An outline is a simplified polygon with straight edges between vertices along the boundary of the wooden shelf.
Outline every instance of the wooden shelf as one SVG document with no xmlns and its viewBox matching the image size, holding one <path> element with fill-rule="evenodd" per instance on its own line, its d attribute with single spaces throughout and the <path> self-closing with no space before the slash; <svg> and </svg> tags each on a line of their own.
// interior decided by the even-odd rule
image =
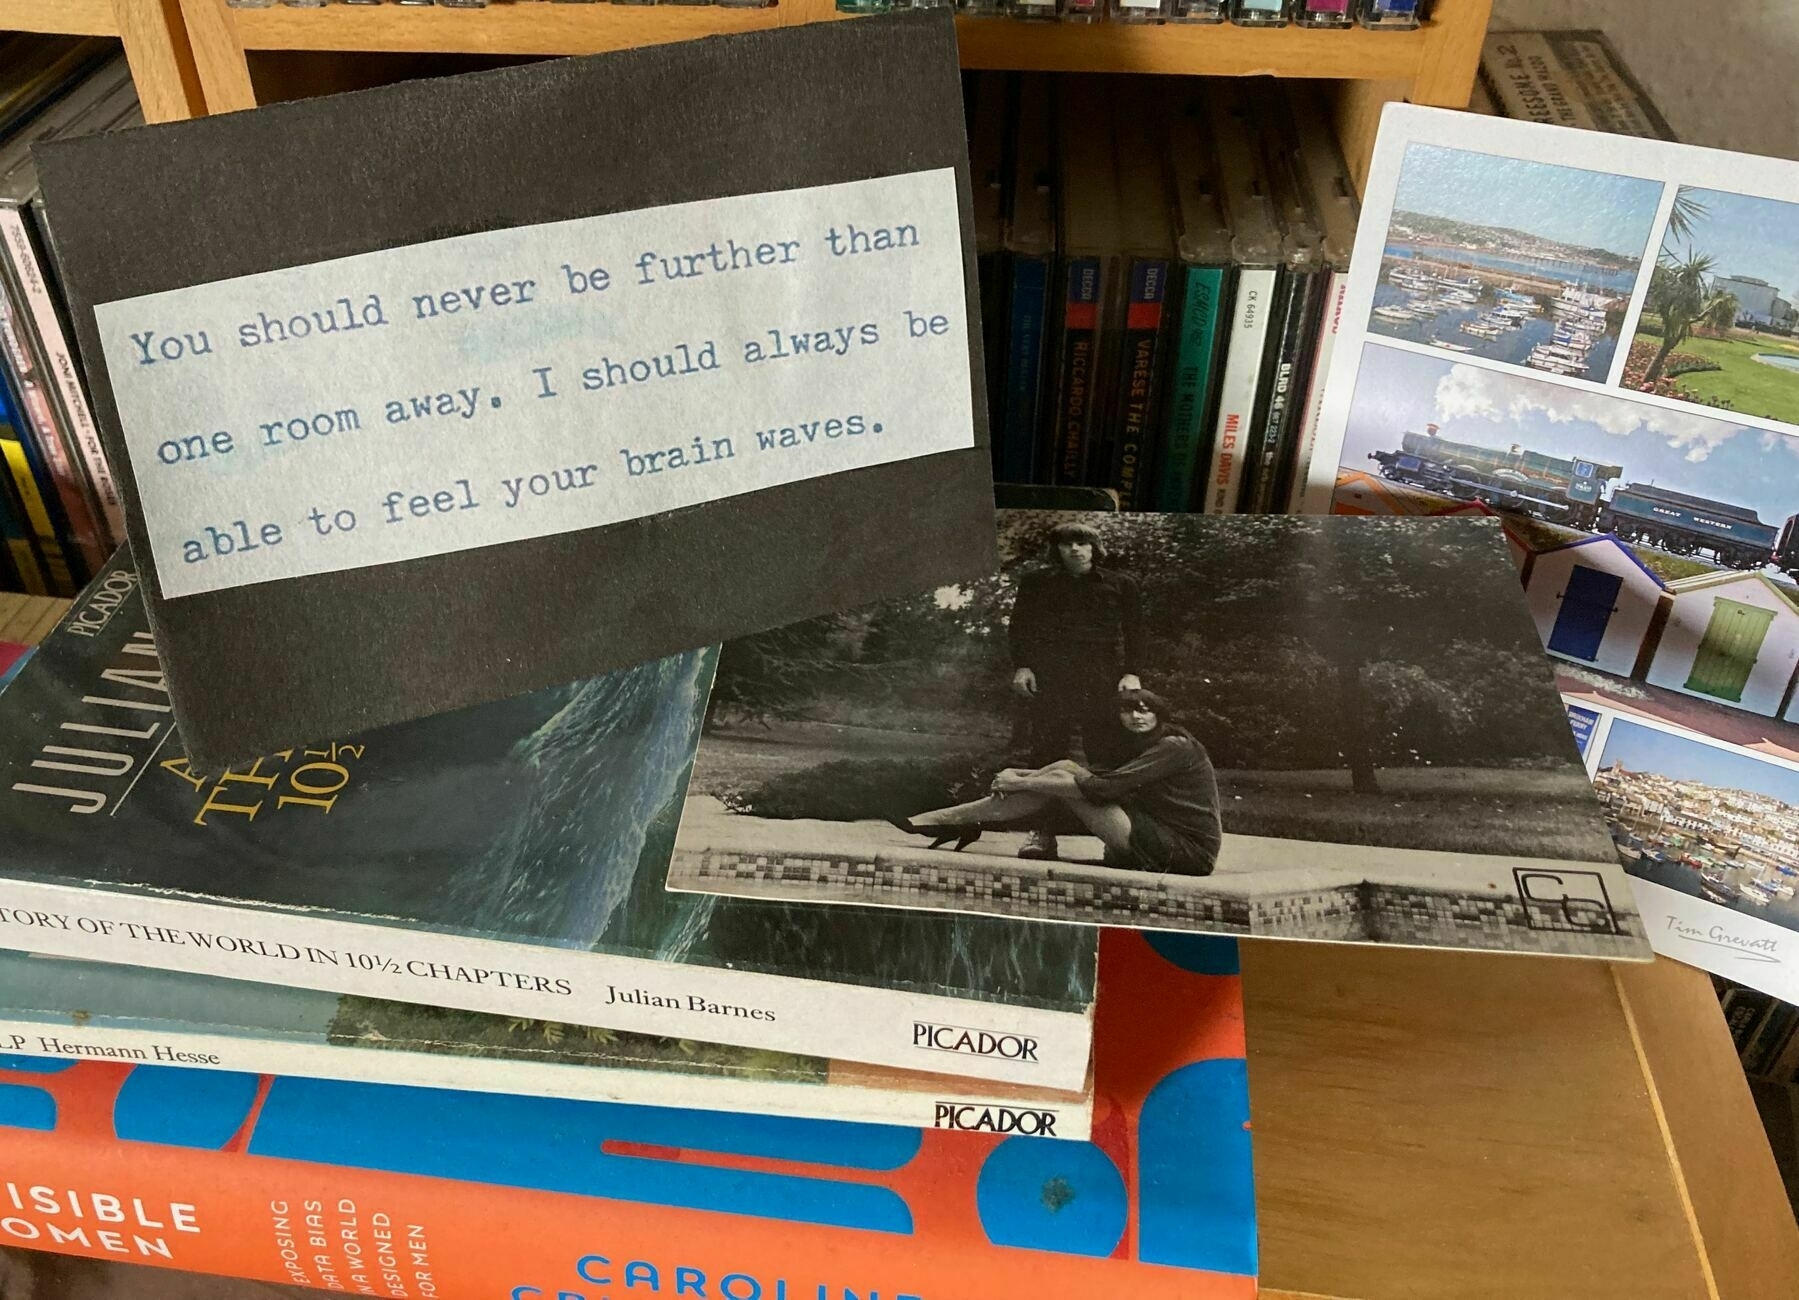
<svg viewBox="0 0 1799 1300">
<path fill-rule="evenodd" d="M 301 10 L 283 6 L 235 11 L 236 30 L 245 50 L 460 52 L 526 55 L 568 55 L 777 26 L 795 21 L 796 0 L 782 7 L 742 9 L 701 6 L 558 5 L 532 2 L 479 9 L 340 6 Z M 1325 31 L 1296 28 L 1267 31 L 1229 26 L 1165 26 L 1036 24 L 1001 18 L 973 17 L 958 19 L 964 65 L 969 68 L 1318 76 L 1327 67 L 1334 78 L 1405 79 L 1415 75 L 1432 32 Z"/>
<path fill-rule="evenodd" d="M 765 10 L 676 5 L 554 4 L 540 0 L 470 9 L 385 5 L 233 9 L 222 0 L 178 0 L 206 88 L 210 112 L 246 107 L 254 101 L 240 63 L 246 51 L 303 51 L 567 55 L 837 19 L 832 0 L 785 0 Z M 963 65 L 968 68 L 1312 77 L 1388 86 L 1385 98 L 1409 97 L 1425 103 L 1466 104 L 1493 0 L 1437 0 L 1431 22 L 1412 32 L 1218 26 L 1025 23 L 1006 18 L 959 17 Z"/>
<path fill-rule="evenodd" d="M 1233 26 L 1032 24 L 1003 19 L 965 18 L 957 21 L 963 65 L 968 68 L 1049 71 L 1120 71 L 1173 74 L 1230 75 L 1272 74 L 1277 76 L 1380 80 L 1411 79 L 1433 35 L 1429 27 L 1409 32 L 1384 32 L 1355 29 L 1333 31 L 1299 28 L 1260 30 Z"/>
<path fill-rule="evenodd" d="M 1799 1236 L 1711 983 L 1706 974 L 1663 958 L 1643 966 L 1506 954 L 1413 951 L 1261 940 L 1241 943 L 1264 1300 L 1399 1300 L 1403 1297 L 1513 1298 L 1627 1296 L 1637 1300 L 1790 1300 L 1799 1293 Z"/>
<path fill-rule="evenodd" d="M 118 36 L 120 31 L 112 0 L 0 0 L 0 30 L 25 31 L 102 36 Z"/>
<path fill-rule="evenodd" d="M 541 1 L 476 9 L 333 5 L 319 10 L 281 6 L 231 11 L 240 42 L 245 50 L 311 50 L 378 52 L 450 52 L 549 56 L 591 53 L 780 26 L 783 16 L 780 7 L 753 9 L 698 5 L 564 5 Z"/>
<path fill-rule="evenodd" d="M 0 32 L 10 31 L 119 38 L 130 68 L 147 121 L 156 122 L 191 117 L 206 110 L 201 83 L 182 20 L 181 0 L 0 0 Z"/>
</svg>

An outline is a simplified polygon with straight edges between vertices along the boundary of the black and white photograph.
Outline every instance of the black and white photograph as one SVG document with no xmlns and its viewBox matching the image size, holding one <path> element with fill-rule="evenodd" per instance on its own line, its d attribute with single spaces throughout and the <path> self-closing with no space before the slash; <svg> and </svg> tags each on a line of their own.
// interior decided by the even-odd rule
<svg viewBox="0 0 1799 1300">
<path fill-rule="evenodd" d="M 995 914 L 1059 921 L 1348 941 L 1627 957 L 1646 954 L 1640 921 L 1572 738 L 1496 521 L 1478 518 L 1356 519 L 1001 511 L 999 573 L 726 643 L 668 876 L 673 890 Z"/>
</svg>

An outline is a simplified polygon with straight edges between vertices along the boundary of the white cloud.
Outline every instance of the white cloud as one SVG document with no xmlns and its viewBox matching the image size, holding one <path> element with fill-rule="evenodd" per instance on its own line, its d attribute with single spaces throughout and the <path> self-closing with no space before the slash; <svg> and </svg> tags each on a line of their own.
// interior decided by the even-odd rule
<svg viewBox="0 0 1799 1300">
<path fill-rule="evenodd" d="M 1783 449 L 1791 455 L 1799 458 L 1799 436 L 1764 429 L 1760 436 L 1760 445 L 1763 451 L 1772 451 L 1778 448 Z"/>
<path fill-rule="evenodd" d="M 1607 394 L 1566 388 L 1526 378 L 1457 363 L 1439 382 L 1434 396 L 1439 420 L 1475 417 L 1495 422 L 1518 421 L 1536 413 L 1554 423 L 1586 422 L 1613 436 L 1627 437 L 1642 430 L 1659 437 L 1693 464 L 1706 460 L 1715 449 L 1743 430 L 1718 420 L 1635 403 Z"/>
<path fill-rule="evenodd" d="M 1667 430 L 1650 425 L 1651 431 L 1662 435 L 1672 449 L 1684 451 L 1683 460 L 1696 464 L 1705 461 L 1716 448 L 1741 430 L 1727 426 L 1710 423 L 1708 427 L 1691 430 L 1683 429 Z"/>
<path fill-rule="evenodd" d="M 1435 396 L 1437 418 L 1446 421 L 1460 418 L 1475 417 L 1496 421 L 1500 419 L 1502 402 L 1496 399 L 1494 377 L 1490 372 L 1457 364 L 1438 383 Z"/>
</svg>

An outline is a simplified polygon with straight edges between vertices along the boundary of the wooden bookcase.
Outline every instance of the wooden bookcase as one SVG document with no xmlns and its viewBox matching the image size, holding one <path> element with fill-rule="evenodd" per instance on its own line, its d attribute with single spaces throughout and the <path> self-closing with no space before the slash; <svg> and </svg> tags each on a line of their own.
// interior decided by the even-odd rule
<svg viewBox="0 0 1799 1300">
<path fill-rule="evenodd" d="M 1265 1293 L 1272 1300 L 1325 1300 L 1329 1297 L 1624 1295 L 1788 1298 L 1799 1294 L 1799 1241 L 1707 976 L 1663 959 L 1648 967 L 1456 953 L 1376 952 L 1324 945 L 1250 943 L 1244 949 Z M 311 56 L 313 69 L 356 63 L 356 55 L 560 56 L 837 18 L 830 0 L 784 0 L 770 9 L 522 3 L 472 10 L 345 6 L 233 10 L 222 0 L 0 0 L 0 29 L 111 35 L 122 41 L 150 121 L 165 121 L 254 107 L 253 61 L 268 51 Z M 1007 19 L 960 19 L 963 64 L 969 68 L 1295 76 L 1335 82 L 1339 138 L 1358 173 L 1368 160 L 1381 105 L 1396 98 L 1449 107 L 1467 104 L 1493 0 L 1436 0 L 1432 22 L 1414 33 L 1021 24 Z M 0 624 L 23 615 L 0 596 Z"/>
</svg>

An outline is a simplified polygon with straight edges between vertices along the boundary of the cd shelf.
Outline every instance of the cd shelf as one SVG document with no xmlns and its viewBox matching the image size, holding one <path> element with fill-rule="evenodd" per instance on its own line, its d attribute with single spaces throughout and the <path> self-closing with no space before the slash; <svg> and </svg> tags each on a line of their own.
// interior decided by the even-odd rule
<svg viewBox="0 0 1799 1300">
<path fill-rule="evenodd" d="M 817 0 L 782 0 L 770 7 L 513 4 L 476 9 L 332 5 L 318 10 L 283 6 L 229 11 L 243 48 L 569 55 L 691 37 L 848 17 Z M 1233 75 L 1250 72 L 1363 79 L 1410 79 L 1439 31 L 1427 26 L 1411 32 L 1325 31 L 1295 27 L 1267 30 L 1229 26 L 1032 24 L 998 17 L 961 17 L 958 22 L 964 65 L 971 68 L 1170 72 Z"/>
<path fill-rule="evenodd" d="M 638 5 L 523 3 L 474 8 L 334 4 L 321 8 L 234 9 L 223 0 L 0 0 L 0 29 L 121 35 L 152 120 L 242 109 L 257 103 L 249 61 L 261 52 L 555 55 L 598 52 L 724 33 L 839 19 L 832 0 L 783 0 L 769 8 L 671 4 Z M 968 68 L 1224 75 L 1269 74 L 1340 81 L 1338 125 L 1352 163 L 1365 162 L 1380 104 L 1398 98 L 1439 105 L 1466 105 L 1493 0 L 1435 0 L 1430 20 L 1413 31 L 1166 25 L 1026 23 L 1007 18 L 959 17 L 963 63 Z"/>
</svg>

